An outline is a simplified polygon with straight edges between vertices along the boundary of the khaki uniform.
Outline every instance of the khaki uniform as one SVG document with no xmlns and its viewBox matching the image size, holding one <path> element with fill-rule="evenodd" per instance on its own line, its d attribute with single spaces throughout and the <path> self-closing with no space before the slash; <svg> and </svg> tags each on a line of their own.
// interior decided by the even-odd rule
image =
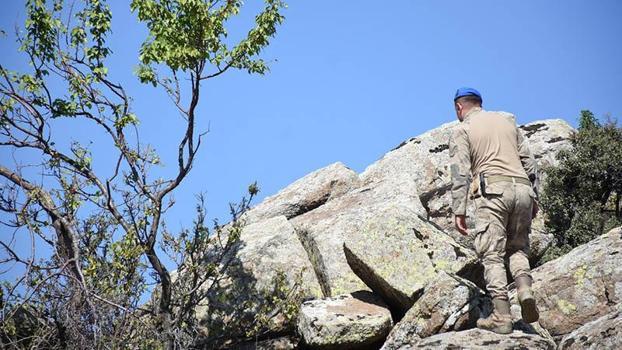
<svg viewBox="0 0 622 350">
<path fill-rule="evenodd" d="M 450 142 L 450 154 L 452 181 L 452 208 L 454 215 L 465 215 L 468 197 L 475 199 L 476 210 L 474 247 L 484 266 L 487 289 L 493 298 L 507 299 L 507 281 L 504 263 L 507 259 L 512 277 L 530 276 L 530 269 L 528 260 L 529 242 L 533 202 L 536 197 L 535 186 L 537 179 L 536 163 L 522 135 L 516 125 L 514 116 L 508 113 L 486 111 L 480 108 L 473 108 L 453 132 Z M 501 175 L 503 180 L 486 185 L 486 196 L 482 196 L 479 187 L 479 176 L 481 172 L 487 177 Z"/>
</svg>

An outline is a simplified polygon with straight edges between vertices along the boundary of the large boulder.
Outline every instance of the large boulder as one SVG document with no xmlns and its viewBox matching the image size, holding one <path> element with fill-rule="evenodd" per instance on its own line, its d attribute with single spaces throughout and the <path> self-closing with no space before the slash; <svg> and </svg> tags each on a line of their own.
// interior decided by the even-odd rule
<svg viewBox="0 0 622 350">
<path fill-rule="evenodd" d="M 559 346 L 559 350 L 575 350 L 589 349 L 593 350 L 606 349 L 618 349 L 622 348 L 622 305 L 618 304 L 615 311 L 586 324 L 564 337 Z"/>
<path fill-rule="evenodd" d="M 570 147 L 570 140 L 571 136 L 575 131 L 567 122 L 561 119 L 549 119 L 532 122 L 519 127 L 523 134 L 528 140 L 531 151 L 538 162 L 540 169 L 542 169 L 558 163 L 556 156 L 559 151 Z"/>
<path fill-rule="evenodd" d="M 347 261 L 353 272 L 370 288 L 379 295 L 398 312 L 402 314 L 406 312 L 428 284 L 442 271 L 453 273 L 469 274 L 476 269 L 476 256 L 469 250 L 462 247 L 446 234 L 408 210 L 390 207 L 376 213 L 376 217 L 363 225 L 357 235 L 346 237 L 344 251 Z"/>
<path fill-rule="evenodd" d="M 383 226 L 390 231 L 400 230 L 404 232 L 408 231 L 408 222 L 404 219 L 420 215 L 425 212 L 419 200 L 414 183 L 411 183 L 411 189 L 407 191 L 393 187 L 389 181 L 381 180 L 354 190 L 311 211 L 290 220 L 297 230 L 299 236 L 313 263 L 325 296 L 331 296 L 349 293 L 366 288 L 359 278 L 351 271 L 346 261 L 342 246 L 346 240 L 356 240 L 371 228 Z M 374 249 L 382 249 L 382 245 L 376 245 Z"/>
<path fill-rule="evenodd" d="M 364 184 L 379 178 L 385 178 L 400 186 L 407 188 L 414 181 L 421 200 L 426 208 L 431 198 L 444 197 L 451 187 L 451 180 L 449 170 L 448 144 L 453 128 L 457 125 L 457 121 L 441 125 L 441 126 L 404 142 L 394 149 L 384 155 L 381 159 L 367 167 L 360 177 Z M 435 211 L 425 213 L 433 216 Z"/>
<path fill-rule="evenodd" d="M 255 222 L 282 215 L 289 219 L 314 209 L 333 199 L 337 198 L 359 185 L 359 179 L 357 173 L 343 165 L 341 162 L 337 162 L 315 171 L 299 179 L 274 195 L 266 198 L 259 204 L 247 212 L 244 217 L 248 223 Z"/>
<path fill-rule="evenodd" d="M 410 349 L 459 349 L 482 350 L 490 349 L 503 350 L 531 349 L 548 350 L 554 350 L 556 347 L 555 343 L 550 340 L 538 336 L 517 331 L 507 335 L 502 335 L 487 331 L 476 329 L 471 329 L 465 331 L 441 333 L 421 340 L 415 340 L 412 344 L 403 346 L 401 349 L 405 350 Z"/>
<path fill-rule="evenodd" d="M 393 324 L 391 313 L 384 302 L 372 293 L 367 291 L 360 291 L 347 295 L 343 295 L 331 298 L 308 301 L 302 304 L 298 318 L 297 329 L 305 345 L 312 349 L 362 349 L 382 341 L 390 330 Z"/>
<path fill-rule="evenodd" d="M 539 267 L 532 272 L 534 283 L 533 288 L 540 312 L 540 324 L 550 332 L 552 336 L 557 337 L 563 336 L 573 331 L 588 322 L 615 311 L 616 305 L 622 302 L 622 266 L 619 262 L 622 251 L 622 228 L 617 228 L 584 245 L 580 246 L 563 256 Z M 516 304 L 515 289 L 511 293 L 512 301 Z"/>
<path fill-rule="evenodd" d="M 272 305 L 278 289 L 296 290 L 302 298 L 312 298 L 321 297 L 321 290 L 311 264 L 301 243 L 299 242 L 293 227 L 283 215 L 245 226 L 241 232 L 240 239 L 222 259 L 220 268 L 226 268 L 223 277 L 215 281 L 211 279 L 208 284 L 212 285 L 208 304 L 196 308 L 197 316 L 208 331 L 224 333 L 234 337 L 245 331 L 244 326 L 253 323 L 257 313 L 265 313 L 271 316 L 271 322 L 267 325 L 268 331 L 276 332 L 294 327 L 291 315 L 285 315 L 279 310 L 265 309 Z"/>
<path fill-rule="evenodd" d="M 472 327 L 481 314 L 486 314 L 490 312 L 490 302 L 485 303 L 486 299 L 483 292 L 472 283 L 454 275 L 439 271 L 437 278 L 427 285 L 423 294 L 401 320 L 395 325 L 384 344 L 381 350 L 396 350 L 418 341 L 418 339 L 429 337 L 437 333 L 463 329 Z"/>
</svg>

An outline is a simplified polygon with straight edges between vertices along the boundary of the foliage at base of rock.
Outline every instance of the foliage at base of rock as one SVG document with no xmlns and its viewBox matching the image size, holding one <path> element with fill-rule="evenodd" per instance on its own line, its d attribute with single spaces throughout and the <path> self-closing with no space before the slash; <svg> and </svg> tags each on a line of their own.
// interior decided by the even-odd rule
<svg viewBox="0 0 622 350">
<path fill-rule="evenodd" d="M 206 281 L 210 289 L 206 302 L 195 309 L 200 322 L 205 341 L 217 342 L 219 338 L 250 337 L 260 336 L 292 329 L 302 300 L 321 296 L 320 288 L 304 250 L 296 235 L 293 227 L 283 215 L 244 226 L 238 240 L 221 260 L 221 269 L 226 267 L 224 274 L 217 279 Z"/>
</svg>

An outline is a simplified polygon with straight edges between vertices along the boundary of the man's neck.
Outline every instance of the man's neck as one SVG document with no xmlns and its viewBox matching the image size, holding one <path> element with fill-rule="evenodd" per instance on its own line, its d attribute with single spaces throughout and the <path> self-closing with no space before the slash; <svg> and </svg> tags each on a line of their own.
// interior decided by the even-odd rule
<svg viewBox="0 0 622 350">
<path fill-rule="evenodd" d="M 472 115 L 482 110 L 482 107 L 480 106 L 473 106 L 467 111 L 463 117 L 463 121 L 470 117 Z"/>
</svg>

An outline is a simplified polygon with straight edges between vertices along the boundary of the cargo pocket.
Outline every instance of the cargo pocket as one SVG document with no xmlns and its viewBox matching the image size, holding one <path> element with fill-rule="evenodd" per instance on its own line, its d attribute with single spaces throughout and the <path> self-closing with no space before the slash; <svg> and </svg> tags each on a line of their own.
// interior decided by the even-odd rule
<svg viewBox="0 0 622 350">
<path fill-rule="evenodd" d="M 507 183 L 502 182 L 498 182 L 486 186 L 486 195 L 502 196 L 504 192 L 507 185 Z"/>
<path fill-rule="evenodd" d="M 474 245 L 475 251 L 479 257 L 482 257 L 485 252 L 490 248 L 491 242 L 491 235 L 487 232 L 490 225 L 490 221 L 482 221 L 478 220 L 476 224 L 475 231 Z"/>
</svg>

